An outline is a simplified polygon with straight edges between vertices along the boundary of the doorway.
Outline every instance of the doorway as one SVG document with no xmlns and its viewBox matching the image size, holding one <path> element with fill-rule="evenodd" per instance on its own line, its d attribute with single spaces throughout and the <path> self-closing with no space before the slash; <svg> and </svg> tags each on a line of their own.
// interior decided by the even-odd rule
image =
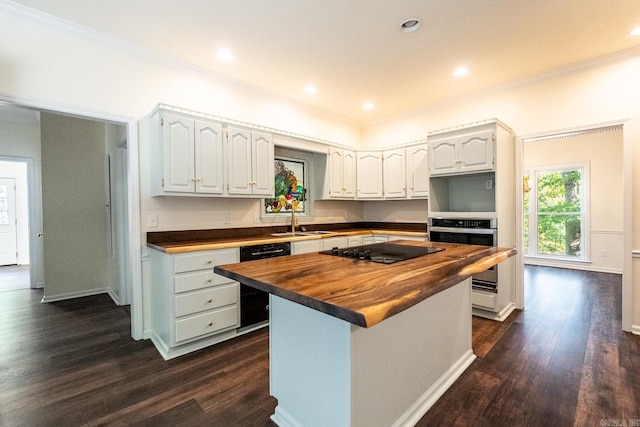
<svg viewBox="0 0 640 427">
<path fill-rule="evenodd" d="M 4 159 L 0 156 L 0 291 L 29 288 L 33 282 L 30 278 L 29 233 L 29 216 L 27 162 L 19 159 Z"/>
</svg>

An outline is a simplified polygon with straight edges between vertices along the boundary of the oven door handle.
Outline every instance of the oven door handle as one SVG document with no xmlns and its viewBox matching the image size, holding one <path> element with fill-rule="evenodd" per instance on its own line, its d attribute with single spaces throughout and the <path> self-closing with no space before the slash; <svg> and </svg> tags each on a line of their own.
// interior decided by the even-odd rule
<svg viewBox="0 0 640 427">
<path fill-rule="evenodd" d="M 433 226 L 429 227 L 429 231 L 455 233 L 477 234 L 488 235 L 494 234 L 498 231 L 495 229 L 473 228 L 465 228 L 447 227 L 443 227 Z"/>
</svg>

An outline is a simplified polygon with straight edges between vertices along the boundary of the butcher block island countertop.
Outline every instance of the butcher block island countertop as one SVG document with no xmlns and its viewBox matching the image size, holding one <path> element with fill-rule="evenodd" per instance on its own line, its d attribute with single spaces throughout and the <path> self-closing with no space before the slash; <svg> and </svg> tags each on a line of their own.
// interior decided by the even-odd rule
<svg viewBox="0 0 640 427">
<path fill-rule="evenodd" d="M 462 281 L 474 274 L 487 269 L 516 254 L 515 249 L 469 245 L 398 240 L 389 243 L 404 245 L 444 248 L 442 251 L 391 264 L 384 264 L 314 253 L 217 266 L 215 272 L 266 292 L 303 305 L 362 327 L 371 327 Z"/>
<path fill-rule="evenodd" d="M 318 253 L 311 253 L 217 266 L 215 272 L 269 293 L 270 393 L 279 401 L 271 418 L 279 427 L 366 427 L 413 426 L 474 360 L 471 335 L 471 275 L 491 267 L 515 254 L 515 250 L 493 247 L 398 240 L 382 244 L 440 247 L 445 250 L 390 264 L 385 264 Z"/>
</svg>

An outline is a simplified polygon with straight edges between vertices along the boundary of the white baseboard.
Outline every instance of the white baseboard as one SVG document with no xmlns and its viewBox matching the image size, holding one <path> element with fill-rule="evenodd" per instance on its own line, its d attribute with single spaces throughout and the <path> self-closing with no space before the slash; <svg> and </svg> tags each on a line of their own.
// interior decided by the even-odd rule
<svg viewBox="0 0 640 427">
<path fill-rule="evenodd" d="M 472 307 L 472 314 L 481 317 L 502 322 L 513 312 L 516 307 L 512 301 L 504 308 L 498 313 L 489 311 L 474 307 Z"/>
<path fill-rule="evenodd" d="M 41 301 L 43 303 L 47 303 L 66 300 L 96 295 L 105 293 L 109 294 L 110 290 L 107 288 L 98 288 L 96 289 L 87 290 L 81 291 L 68 293 L 49 296 L 44 295 Z"/>
</svg>

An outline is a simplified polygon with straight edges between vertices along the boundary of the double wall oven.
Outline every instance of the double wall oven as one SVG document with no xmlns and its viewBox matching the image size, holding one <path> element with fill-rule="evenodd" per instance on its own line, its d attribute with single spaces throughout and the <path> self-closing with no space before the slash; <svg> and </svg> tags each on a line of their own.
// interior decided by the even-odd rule
<svg viewBox="0 0 640 427">
<path fill-rule="evenodd" d="M 489 219 L 465 219 L 443 218 L 429 218 L 429 239 L 433 242 L 439 242 L 469 244 L 488 246 L 497 246 L 497 219 L 493 218 Z M 496 265 L 485 271 L 474 275 L 472 278 L 472 287 L 479 290 L 497 292 L 497 276 L 498 266 Z"/>
</svg>

